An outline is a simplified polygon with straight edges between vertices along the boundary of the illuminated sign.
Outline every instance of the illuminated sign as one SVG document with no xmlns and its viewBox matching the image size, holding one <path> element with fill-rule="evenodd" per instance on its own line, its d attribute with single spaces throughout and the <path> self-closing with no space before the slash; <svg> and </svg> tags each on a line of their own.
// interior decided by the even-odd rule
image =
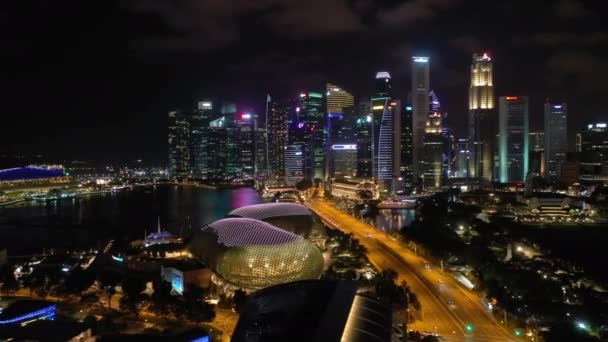
<svg viewBox="0 0 608 342">
<path fill-rule="evenodd" d="M 367 116 L 367 120 L 366 118 L 367 122 L 371 122 L 372 121 L 372 117 L 371 116 Z"/>
<path fill-rule="evenodd" d="M 588 129 L 592 129 L 593 127 L 593 125 L 592 124 L 588 124 Z"/>
<path fill-rule="evenodd" d="M 197 338 L 191 341 L 192 342 L 210 342 L 210 340 L 209 336 L 205 336 L 203 337 Z"/>
<path fill-rule="evenodd" d="M 300 112 L 301 108 L 299 106 L 297 107 L 296 108 L 296 112 Z"/>
<path fill-rule="evenodd" d="M 199 102 L 199 109 L 211 109 L 212 107 L 212 103 L 210 102 Z"/>
<path fill-rule="evenodd" d="M 251 114 L 247 113 L 245 113 L 241 115 L 241 118 L 244 119 L 251 119 Z"/>
<path fill-rule="evenodd" d="M 120 257 L 119 257 L 112 255 L 112 259 L 119 262 L 124 262 L 124 258 Z"/>
<path fill-rule="evenodd" d="M 407 106 L 405 107 L 406 111 L 412 111 L 413 109 L 413 107 L 411 106 Z"/>
<path fill-rule="evenodd" d="M 302 152 L 295 152 L 295 155 L 298 156 L 302 155 Z"/>
<path fill-rule="evenodd" d="M 506 100 L 518 100 L 518 97 L 516 96 L 506 96 L 506 98 L 505 96 Z"/>
<path fill-rule="evenodd" d="M 183 294 L 184 287 L 183 286 L 183 279 L 181 274 L 177 273 L 173 273 L 172 276 L 172 282 L 171 280 L 172 288 L 173 290 L 181 295 L 182 294 Z"/>
<path fill-rule="evenodd" d="M 561 109 L 563 107 L 560 105 L 554 105 L 553 108 L 557 109 Z"/>
<path fill-rule="evenodd" d="M 429 59 L 429 57 L 412 57 L 414 62 L 419 63 L 427 63 Z"/>
<path fill-rule="evenodd" d="M 607 126 L 607 124 L 605 123 L 597 123 L 596 126 L 598 128 L 606 128 Z"/>
<path fill-rule="evenodd" d="M 346 145 L 342 144 L 335 144 L 337 145 L 332 145 L 332 150 L 355 150 L 357 149 L 357 145 L 355 144 L 350 144 Z"/>
<path fill-rule="evenodd" d="M 389 73 L 387 72 L 377 72 L 376 77 L 376 79 L 389 78 L 391 77 Z"/>
<path fill-rule="evenodd" d="M 378 105 L 380 106 L 373 106 L 373 110 L 380 110 L 384 109 L 384 106 L 382 105 Z"/>
<path fill-rule="evenodd" d="M 323 98 L 322 94 L 313 92 L 310 92 L 309 95 L 311 97 L 319 98 Z"/>
<path fill-rule="evenodd" d="M 398 104 L 395 102 L 391 102 L 390 104 L 391 106 L 395 106 Z"/>
</svg>

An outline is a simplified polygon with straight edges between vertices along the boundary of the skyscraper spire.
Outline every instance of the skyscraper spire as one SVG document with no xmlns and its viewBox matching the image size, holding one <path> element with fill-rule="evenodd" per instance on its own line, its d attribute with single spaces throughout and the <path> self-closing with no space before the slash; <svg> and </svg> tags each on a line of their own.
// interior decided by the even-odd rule
<svg viewBox="0 0 608 342">
<path fill-rule="evenodd" d="M 157 232 L 160 233 L 161 233 L 160 217 L 159 215 L 158 217 L 158 221 Z"/>
</svg>

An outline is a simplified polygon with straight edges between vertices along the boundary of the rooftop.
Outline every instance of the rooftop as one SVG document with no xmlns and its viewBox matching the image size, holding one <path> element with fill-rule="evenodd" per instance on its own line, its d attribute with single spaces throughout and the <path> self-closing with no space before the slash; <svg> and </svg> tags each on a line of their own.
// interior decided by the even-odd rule
<svg viewBox="0 0 608 342">
<path fill-rule="evenodd" d="M 285 244 L 303 239 L 301 236 L 288 232 L 265 222 L 248 218 L 226 218 L 211 223 L 207 226 L 202 228 L 202 231 L 212 231 L 216 233 L 218 237 L 218 242 L 228 247 L 245 246 L 264 246 Z"/>
<path fill-rule="evenodd" d="M 9 181 L 40 179 L 51 178 L 63 177 L 67 176 L 61 170 L 32 167 L 19 167 L 21 168 L 16 168 L 0 170 L 0 182 Z"/>
<path fill-rule="evenodd" d="M 229 217 L 237 217 L 250 218 L 260 220 L 262 220 L 274 217 L 299 216 L 311 216 L 312 214 L 308 208 L 300 204 L 280 202 L 281 203 L 266 203 L 246 206 L 235 209 L 228 214 Z"/>
</svg>

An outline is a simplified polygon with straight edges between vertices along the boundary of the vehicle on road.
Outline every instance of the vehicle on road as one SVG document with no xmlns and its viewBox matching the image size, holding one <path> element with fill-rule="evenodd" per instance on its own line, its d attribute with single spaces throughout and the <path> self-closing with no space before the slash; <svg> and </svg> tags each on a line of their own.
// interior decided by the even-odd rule
<svg viewBox="0 0 608 342">
<path fill-rule="evenodd" d="M 452 298 L 448 298 L 447 303 L 449 305 L 454 305 L 454 300 Z"/>
<path fill-rule="evenodd" d="M 430 270 L 430 268 L 431 268 L 429 263 L 425 263 L 424 267 L 426 268 L 424 269 Z"/>
</svg>

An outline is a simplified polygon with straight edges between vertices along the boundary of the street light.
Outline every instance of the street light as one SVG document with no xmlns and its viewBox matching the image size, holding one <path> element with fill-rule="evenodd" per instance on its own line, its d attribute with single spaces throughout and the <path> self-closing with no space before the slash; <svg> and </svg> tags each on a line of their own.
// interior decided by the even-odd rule
<svg viewBox="0 0 608 342">
<path fill-rule="evenodd" d="M 465 330 L 470 333 L 471 332 L 472 332 L 474 328 L 472 324 L 466 324 L 465 326 Z"/>
</svg>

